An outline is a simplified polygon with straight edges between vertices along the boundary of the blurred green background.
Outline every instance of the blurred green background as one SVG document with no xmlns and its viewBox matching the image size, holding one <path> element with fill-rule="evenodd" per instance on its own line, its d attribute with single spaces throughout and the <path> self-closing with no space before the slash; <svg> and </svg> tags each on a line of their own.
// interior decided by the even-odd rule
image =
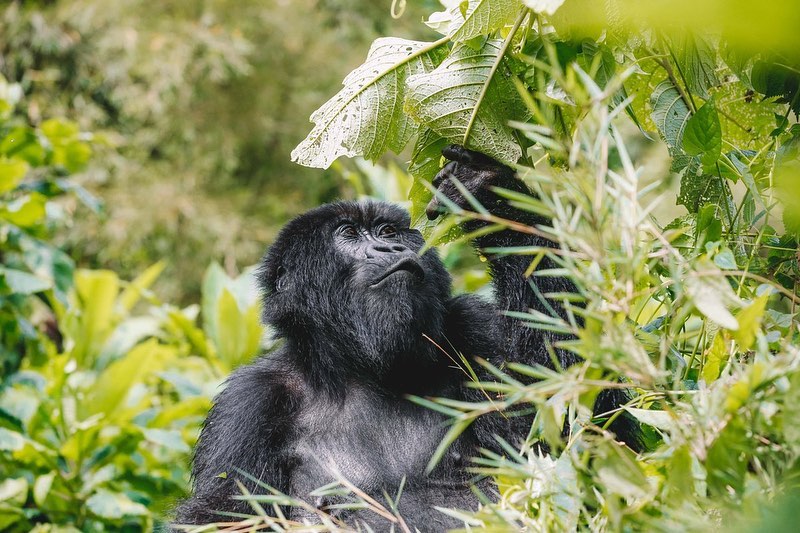
<svg viewBox="0 0 800 533">
<path fill-rule="evenodd" d="M 357 194 L 340 169 L 319 172 L 289 162 L 289 152 L 309 131 L 308 117 L 354 67 L 362 62 L 372 39 L 388 34 L 429 39 L 431 33 L 419 21 L 437 2 L 413 2 L 399 21 L 388 16 L 389 3 L 363 0 L 228 1 L 77 1 L 12 2 L 3 8 L 0 24 L 0 73 L 9 81 L 21 84 L 32 124 L 54 116 L 67 117 L 94 136 L 95 155 L 87 169 L 73 179 L 100 200 L 97 213 L 75 196 L 62 201 L 71 221 L 56 240 L 81 266 L 110 268 L 129 279 L 157 260 L 166 260 L 166 269 L 158 281 L 157 292 L 167 300 L 182 303 L 196 301 L 204 267 L 214 258 L 232 273 L 257 261 L 275 232 L 289 217 L 320 203 Z"/>
</svg>

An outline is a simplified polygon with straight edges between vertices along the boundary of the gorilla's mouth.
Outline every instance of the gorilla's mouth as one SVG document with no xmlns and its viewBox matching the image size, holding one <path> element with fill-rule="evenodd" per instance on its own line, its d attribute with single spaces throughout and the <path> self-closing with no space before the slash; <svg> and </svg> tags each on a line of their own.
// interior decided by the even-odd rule
<svg viewBox="0 0 800 533">
<path fill-rule="evenodd" d="M 424 269 L 415 258 L 407 257 L 393 264 L 372 283 L 371 287 L 375 287 L 379 285 L 394 274 L 402 272 L 410 273 L 417 281 L 422 281 L 425 276 Z"/>
</svg>

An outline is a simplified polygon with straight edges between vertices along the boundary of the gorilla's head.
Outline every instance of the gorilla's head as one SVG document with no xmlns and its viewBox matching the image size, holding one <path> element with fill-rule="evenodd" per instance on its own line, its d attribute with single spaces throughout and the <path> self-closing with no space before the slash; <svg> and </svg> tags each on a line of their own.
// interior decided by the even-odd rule
<svg viewBox="0 0 800 533">
<path fill-rule="evenodd" d="M 445 303 L 450 293 L 450 278 L 434 249 L 418 255 L 424 244 L 421 234 L 410 226 L 409 215 L 403 210 L 390 204 L 373 202 L 340 202 L 322 206 L 297 217 L 285 226 L 263 260 L 259 277 L 264 297 L 264 320 L 275 328 L 278 335 L 302 344 L 322 344 L 328 349 L 363 355 L 370 366 L 388 367 L 396 356 L 413 350 L 425 333 L 433 334 L 441 330 Z"/>
</svg>

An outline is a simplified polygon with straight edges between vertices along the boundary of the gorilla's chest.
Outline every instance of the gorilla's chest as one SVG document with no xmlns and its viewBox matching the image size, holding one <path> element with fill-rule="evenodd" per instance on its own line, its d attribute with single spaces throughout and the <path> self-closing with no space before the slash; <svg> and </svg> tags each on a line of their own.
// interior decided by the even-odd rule
<svg viewBox="0 0 800 533">
<path fill-rule="evenodd" d="M 307 401 L 298 416 L 293 453 L 295 466 L 292 472 L 292 493 L 305 494 L 336 479 L 337 473 L 361 489 L 369 492 L 397 487 L 403 477 L 410 481 L 424 477 L 425 468 L 446 431 L 446 420 L 439 414 L 418 406 L 403 398 L 388 398 L 356 387 L 344 400 L 332 401 L 317 398 Z"/>
</svg>

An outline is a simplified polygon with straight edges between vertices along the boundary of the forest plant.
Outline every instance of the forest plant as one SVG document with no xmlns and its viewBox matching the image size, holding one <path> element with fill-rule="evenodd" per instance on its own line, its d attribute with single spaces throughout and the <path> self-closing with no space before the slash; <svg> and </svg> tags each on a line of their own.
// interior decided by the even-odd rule
<svg viewBox="0 0 800 533">
<path fill-rule="evenodd" d="M 563 300 L 570 310 L 569 320 L 539 313 L 515 314 L 531 326 L 571 335 L 561 346 L 580 355 L 584 362 L 562 372 L 518 365 L 494 372 L 499 381 L 474 385 L 500 394 L 500 401 L 469 405 L 439 398 L 425 404 L 454 417 L 445 445 L 475 417 L 532 403 L 538 410 L 528 441 L 506 443 L 503 457 L 487 453 L 475 459 L 475 472 L 495 477 L 503 497 L 474 513 L 447 509 L 473 527 L 536 530 L 699 529 L 756 525 L 768 509 L 797 492 L 798 435 L 794 427 L 800 359 L 798 219 L 797 197 L 800 96 L 800 58 L 790 44 L 799 12 L 790 2 L 767 2 L 764 11 L 783 19 L 770 26 L 763 13 L 742 27 L 743 12 L 717 1 L 698 7 L 719 15 L 707 28 L 657 6 L 648 11 L 632 2 L 547 1 L 449 2 L 426 22 L 445 36 L 429 44 L 386 38 L 375 42 L 365 63 L 344 80 L 345 88 L 311 117 L 316 126 L 292 154 L 295 162 L 324 167 L 341 155 L 378 158 L 388 149 L 401 150 L 415 137 L 410 170 L 416 181 L 411 191 L 412 213 L 420 214 L 431 194 L 427 183 L 440 167 L 440 149 L 456 141 L 516 167 L 536 196 L 501 192 L 518 208 L 545 216 L 553 223 L 532 228 L 494 219 L 497 226 L 542 234 L 559 243 L 558 249 L 491 249 L 483 253 L 530 255 L 533 276 L 570 275 L 580 295 L 543 295 Z M 605 428 L 623 411 L 639 420 L 645 432 L 645 451 L 638 455 L 614 440 Z M 593 418 L 591 409 L 600 389 L 620 386 L 633 392 L 625 408 Z M 649 161 L 639 147 L 655 135 L 657 131 L 669 153 L 669 171 L 653 175 L 641 163 Z M 670 196 L 687 211 L 665 225 L 652 216 Z M 559 267 L 534 272 L 544 254 Z M 525 386 L 507 370 L 537 379 Z M 484 215 L 456 209 L 456 220 Z M 669 191 L 670 177 L 680 180 L 679 193 Z"/>
<path fill-rule="evenodd" d="M 0 531 L 145 531 L 162 521 L 173 502 L 186 493 L 190 448 L 221 378 L 262 351 L 262 331 L 251 272 L 232 279 L 217 265 L 210 266 L 204 283 L 202 308 L 204 329 L 196 326 L 200 305 L 182 309 L 160 302 L 149 289 L 164 268 L 164 262 L 153 265 L 131 282 L 123 282 L 113 271 L 75 269 L 73 260 L 51 243 L 53 228 L 68 221 L 56 201 L 66 193 L 82 195 L 88 203 L 94 200 L 68 177 L 83 169 L 91 153 L 87 138 L 73 122 L 52 117 L 35 127 L 13 111 L 24 104 L 19 87 L 0 81 L 0 379 Z"/>
</svg>

